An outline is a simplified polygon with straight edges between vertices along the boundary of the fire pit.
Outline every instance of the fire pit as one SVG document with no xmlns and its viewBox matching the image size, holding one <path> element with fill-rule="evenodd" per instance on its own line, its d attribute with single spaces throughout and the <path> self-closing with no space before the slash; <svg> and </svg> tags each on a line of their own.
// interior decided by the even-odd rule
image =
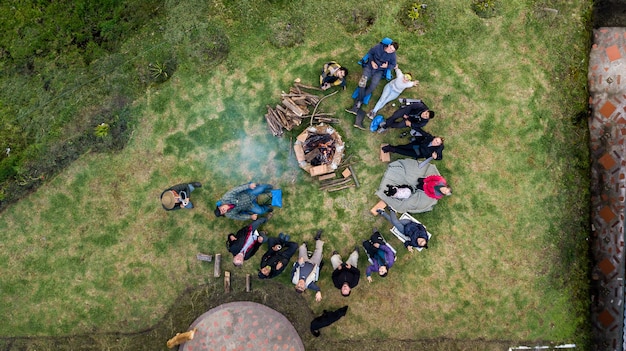
<svg viewBox="0 0 626 351">
<path fill-rule="evenodd" d="M 342 159 L 345 146 L 340 136 L 335 129 L 324 124 L 320 124 L 306 128 L 296 139 L 294 145 L 294 149 L 299 166 L 306 171 L 312 176 L 317 176 L 330 173 L 336 170 Z"/>
</svg>

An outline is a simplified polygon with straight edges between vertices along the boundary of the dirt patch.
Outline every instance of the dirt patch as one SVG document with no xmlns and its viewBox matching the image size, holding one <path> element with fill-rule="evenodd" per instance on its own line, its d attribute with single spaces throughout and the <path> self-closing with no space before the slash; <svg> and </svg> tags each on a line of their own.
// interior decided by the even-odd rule
<svg viewBox="0 0 626 351">
<path fill-rule="evenodd" d="M 593 28 L 604 27 L 626 27 L 626 3 L 622 0 L 597 0 L 594 2 L 593 15 Z"/>
<path fill-rule="evenodd" d="M 363 351 L 387 349 L 392 350 L 502 350 L 522 343 L 500 340 L 496 341 L 476 340 L 428 339 L 414 340 L 376 339 L 359 339 L 337 340 L 329 337 L 331 326 L 322 330 L 322 335 L 318 338 L 313 337 L 309 330 L 309 325 L 314 316 L 303 297 L 293 292 L 292 287 L 273 281 L 254 281 L 253 291 L 248 293 L 242 291 L 225 294 L 218 279 L 216 282 L 191 288 L 185 291 L 158 324 L 147 329 L 137 332 L 99 333 L 95 327 L 92 334 L 60 337 L 40 337 L 0 338 L 0 349 L 6 351 L 29 350 L 50 351 L 54 350 L 97 351 L 108 349 L 117 350 L 167 350 L 166 341 L 178 332 L 186 331 L 195 319 L 205 312 L 224 303 L 239 301 L 250 301 L 263 304 L 276 310 L 285 316 L 299 333 L 307 350 L 359 350 Z M 244 286 L 242 281 L 233 280 L 233 286 Z M 344 318 L 350 318 L 350 310 Z"/>
</svg>

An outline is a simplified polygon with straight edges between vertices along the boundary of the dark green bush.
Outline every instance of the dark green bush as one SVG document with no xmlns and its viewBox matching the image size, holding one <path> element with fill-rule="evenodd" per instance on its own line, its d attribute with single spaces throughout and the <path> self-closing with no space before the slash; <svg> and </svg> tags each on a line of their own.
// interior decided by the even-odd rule
<svg viewBox="0 0 626 351">
<path fill-rule="evenodd" d="M 400 11 L 397 16 L 401 24 L 410 31 L 420 34 L 426 33 L 434 18 L 433 4 L 419 1 L 406 2 L 408 3 L 401 7 Z"/>
</svg>

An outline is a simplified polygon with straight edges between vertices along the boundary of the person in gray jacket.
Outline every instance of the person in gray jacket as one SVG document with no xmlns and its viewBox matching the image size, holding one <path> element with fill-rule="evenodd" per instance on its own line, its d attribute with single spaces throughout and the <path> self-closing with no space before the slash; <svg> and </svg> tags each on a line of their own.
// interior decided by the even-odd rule
<svg viewBox="0 0 626 351">
<path fill-rule="evenodd" d="M 322 259 L 322 252 L 324 243 L 321 239 L 322 230 L 319 229 L 315 237 L 316 245 L 315 250 L 311 258 L 308 259 L 306 242 L 299 247 L 299 256 L 298 260 L 294 265 L 292 271 L 292 282 L 295 286 L 296 292 L 301 293 L 308 289 L 316 291 L 315 298 L 319 302 L 322 298 L 321 289 L 316 283 L 319 278 L 319 272 Z"/>
</svg>

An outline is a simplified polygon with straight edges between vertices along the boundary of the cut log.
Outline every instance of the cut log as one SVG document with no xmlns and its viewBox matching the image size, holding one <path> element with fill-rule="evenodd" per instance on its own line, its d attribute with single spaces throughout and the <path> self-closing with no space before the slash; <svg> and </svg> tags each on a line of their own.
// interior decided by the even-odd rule
<svg viewBox="0 0 626 351">
<path fill-rule="evenodd" d="M 225 271 L 224 280 L 224 292 L 229 294 L 231 286 L 230 273 L 229 271 Z"/>
<path fill-rule="evenodd" d="M 221 253 L 220 255 L 219 253 L 215 255 L 214 274 L 214 276 L 215 278 L 220 277 L 221 273 Z"/>
<path fill-rule="evenodd" d="M 287 97 L 286 97 L 282 99 L 282 104 L 288 108 L 296 114 L 296 115 L 301 116 L 305 114 L 305 113 L 294 101 Z"/>
<path fill-rule="evenodd" d="M 250 274 L 246 274 L 246 292 L 250 292 L 251 290 L 251 276 Z"/>
</svg>

